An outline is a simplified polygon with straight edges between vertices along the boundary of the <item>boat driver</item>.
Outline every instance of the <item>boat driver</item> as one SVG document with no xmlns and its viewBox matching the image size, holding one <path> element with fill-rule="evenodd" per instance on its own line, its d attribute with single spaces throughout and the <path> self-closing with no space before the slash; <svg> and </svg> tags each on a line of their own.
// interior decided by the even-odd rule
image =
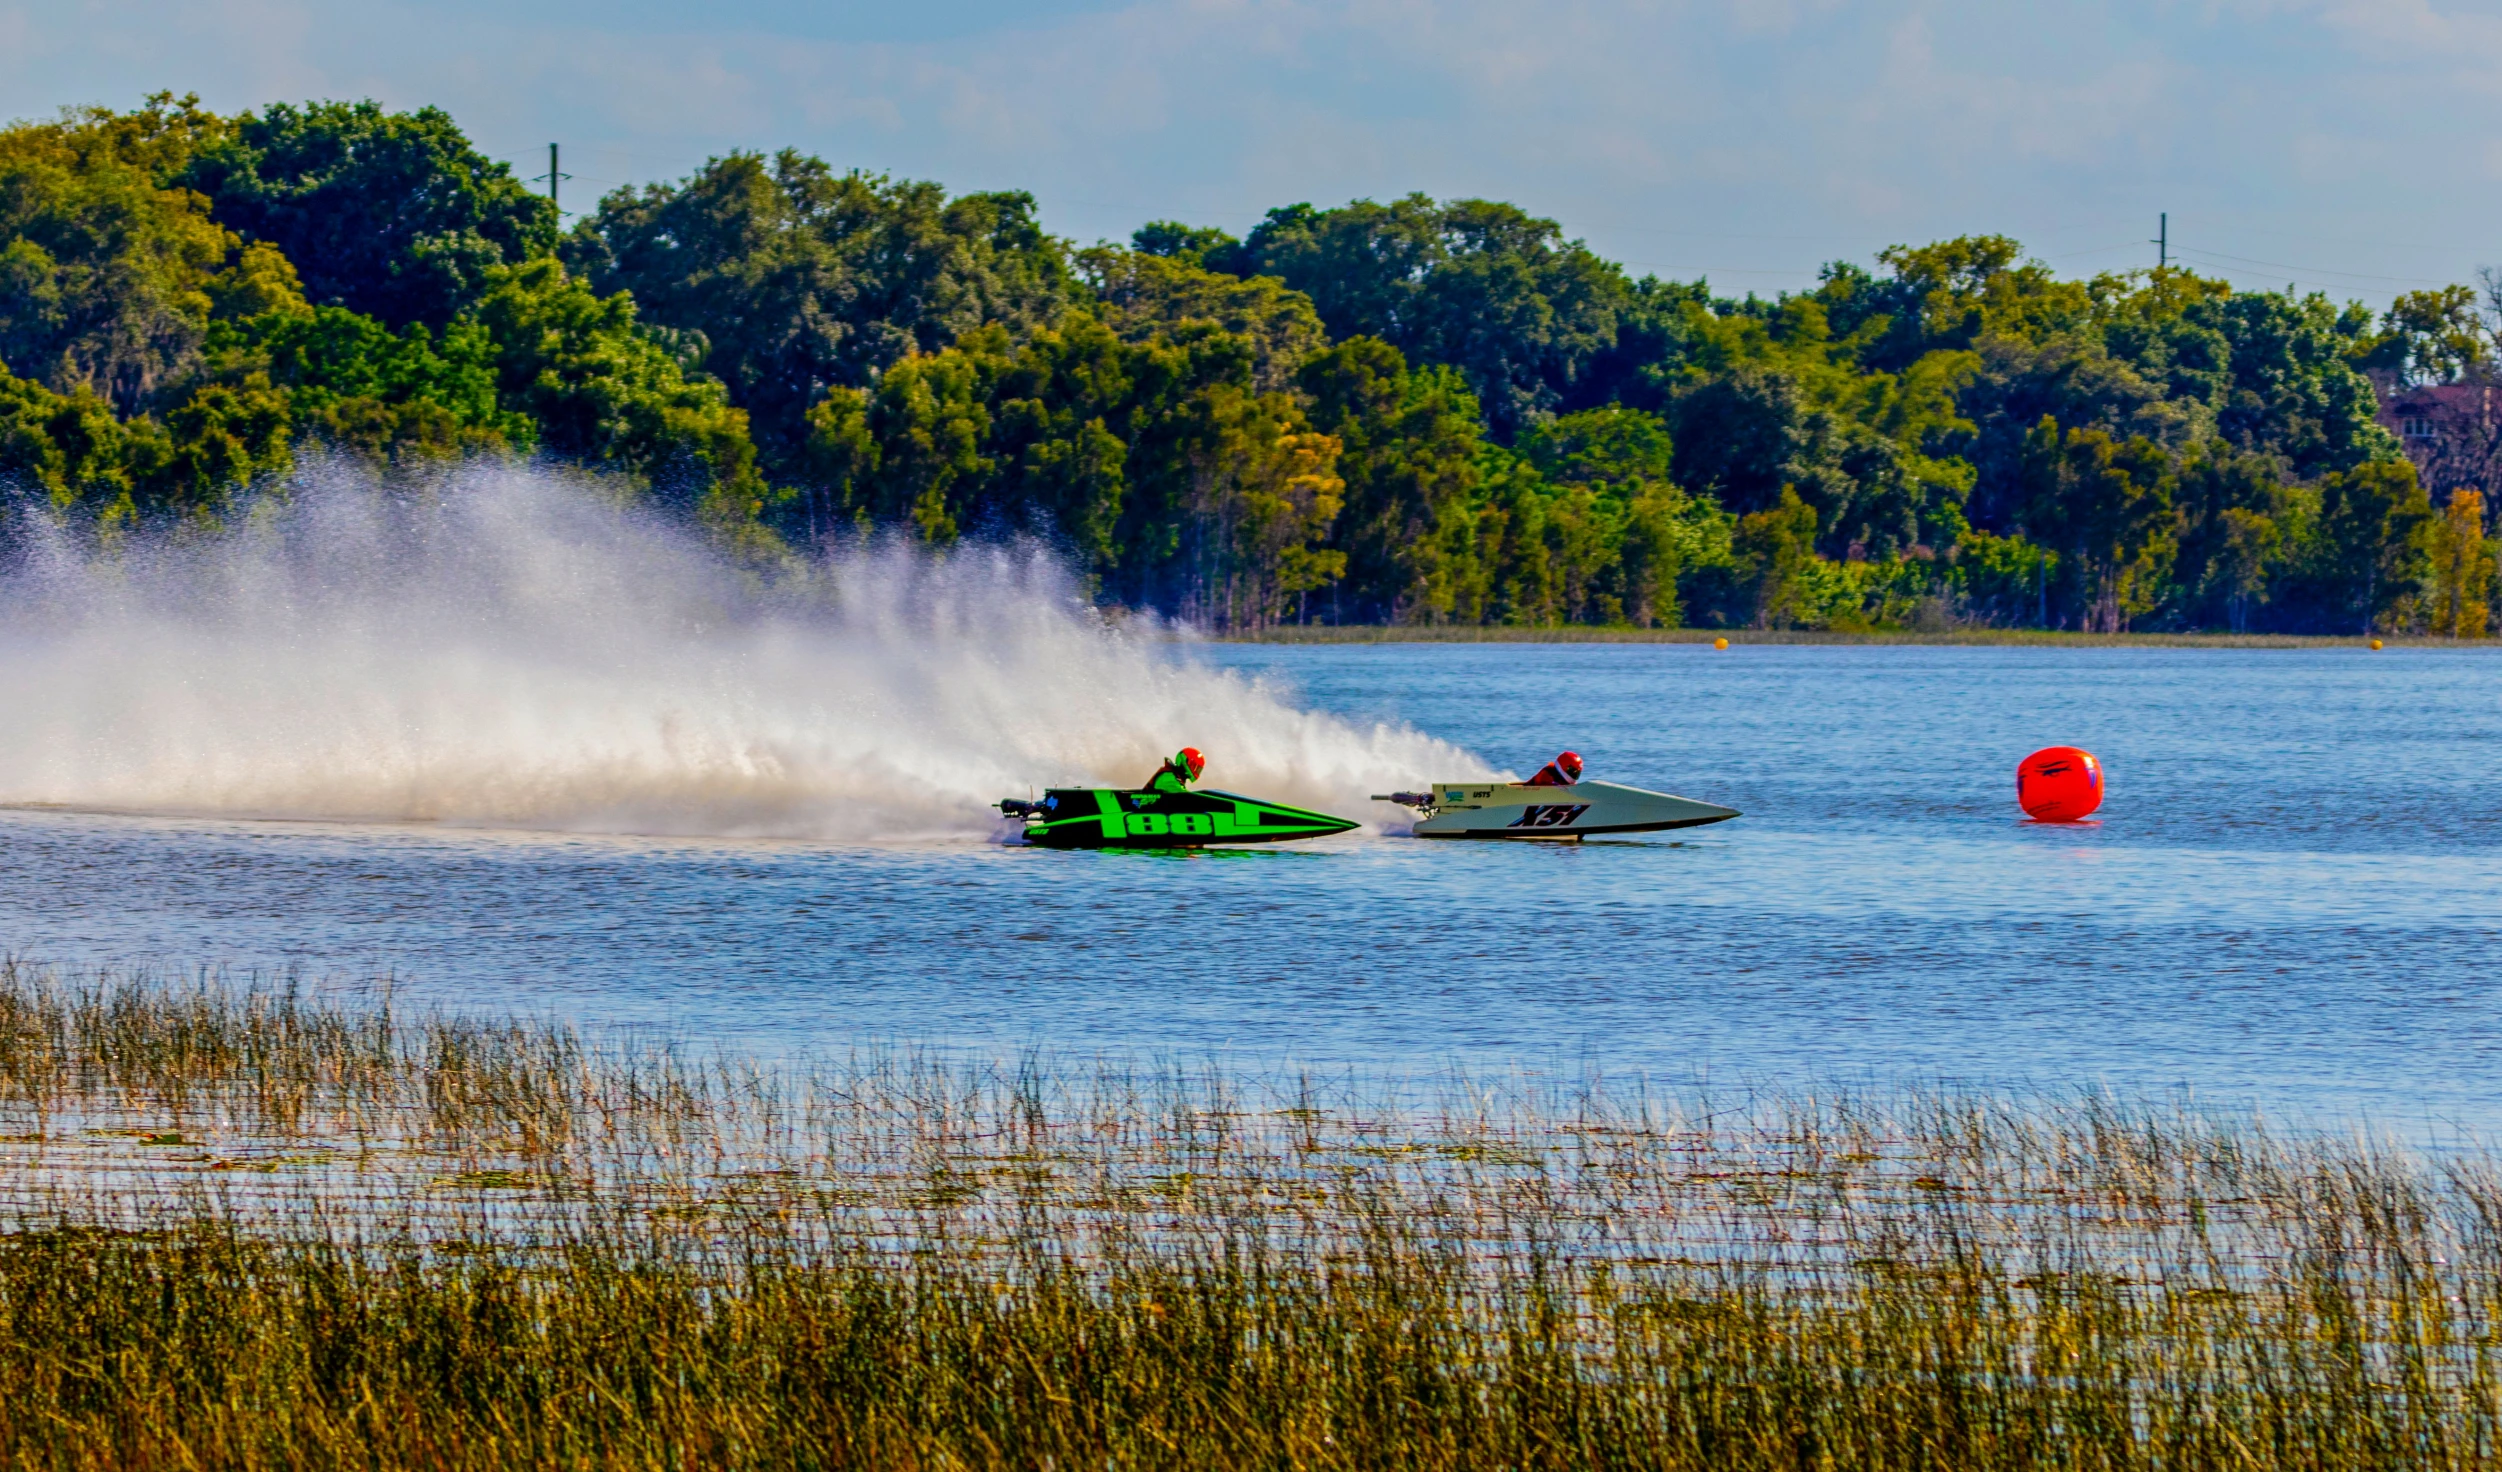
<svg viewBox="0 0 2502 1472">
<path fill-rule="evenodd" d="M 1532 786 L 1571 786 L 1580 782 L 1584 764 L 1577 753 L 1566 750 L 1537 772 L 1526 784 Z"/>
<path fill-rule="evenodd" d="M 1203 755 L 1196 747 L 1185 747 L 1167 760 L 1143 787 L 1144 791 L 1160 793 L 1178 793 L 1186 791 L 1190 783 L 1198 779 L 1206 763 Z"/>
</svg>

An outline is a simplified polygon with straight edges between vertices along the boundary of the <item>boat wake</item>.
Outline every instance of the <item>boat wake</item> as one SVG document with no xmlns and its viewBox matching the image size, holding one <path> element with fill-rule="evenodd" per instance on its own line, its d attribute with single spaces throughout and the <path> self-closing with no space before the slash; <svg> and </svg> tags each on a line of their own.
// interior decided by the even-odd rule
<svg viewBox="0 0 2502 1472">
<path fill-rule="evenodd" d="M 38 533 L 0 585 L 0 803 L 170 814 L 430 822 L 582 832 L 857 840 L 989 835 L 995 799 L 1045 784 L 1134 783 L 1185 741 L 1211 752 L 1213 784 L 1354 815 L 1383 783 L 1486 768 L 1473 757 L 1406 727 L 1359 725 L 1297 707 L 1279 691 L 1199 662 L 1156 629 L 1106 627 L 1055 560 L 1036 549 L 966 548 L 941 557 L 898 545 L 856 549 L 809 568 L 762 573 L 734 565 L 690 532 L 551 473 L 477 465 L 419 493 L 330 467 L 254 503 L 226 533 L 166 537 L 98 554 Z"/>
</svg>

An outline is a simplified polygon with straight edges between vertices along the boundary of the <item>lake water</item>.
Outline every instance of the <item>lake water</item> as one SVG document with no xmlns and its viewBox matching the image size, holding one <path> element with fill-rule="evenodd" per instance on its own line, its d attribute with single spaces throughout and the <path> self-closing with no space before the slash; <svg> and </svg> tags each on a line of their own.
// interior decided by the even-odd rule
<svg viewBox="0 0 2502 1472">
<path fill-rule="evenodd" d="M 1180 855 L 1054 853 L 965 837 L 903 842 L 671 839 L 13 810 L 0 815 L 0 935 L 10 953 L 55 963 L 393 978 L 404 998 L 643 1024 L 770 1050 L 888 1037 L 992 1050 L 1037 1044 L 1399 1072 L 1461 1062 L 1803 1084 L 1836 1077 L 2173 1087 L 2305 1113 L 2496 1128 L 2502 1106 L 2502 658 L 2480 652 L 1817 647 L 1427 645 L 1173 648 L 1168 657 L 1261 675 L 1302 707 L 1411 726 L 1519 773 L 1570 745 L 1599 777 L 1736 806 L 1744 818 L 1704 830 L 1585 845 L 1440 844 L 1370 834 L 1269 850 Z M 2082 744 L 2105 760 L 2111 793 L 2097 826 L 2028 826 L 2011 801 L 2016 760 L 2049 743 Z M 1166 739 L 1203 745 L 1225 787 L 1228 730 L 1173 728 Z"/>
</svg>

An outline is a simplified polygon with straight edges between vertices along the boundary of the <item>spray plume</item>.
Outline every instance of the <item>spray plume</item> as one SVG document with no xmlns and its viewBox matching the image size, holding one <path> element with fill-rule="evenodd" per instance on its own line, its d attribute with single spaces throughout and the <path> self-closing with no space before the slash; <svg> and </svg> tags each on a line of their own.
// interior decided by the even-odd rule
<svg viewBox="0 0 2502 1472">
<path fill-rule="evenodd" d="M 1406 728 L 1356 725 L 1292 707 L 1273 690 L 1189 660 L 1151 632 L 1106 629 L 1055 561 L 1033 550 L 968 549 L 940 558 L 900 547 L 854 550 L 804 575 L 766 579 L 733 566 L 685 530 L 550 474 L 478 465 L 422 491 L 391 489 L 333 467 L 255 503 L 226 533 L 159 538 L 102 555 L 43 539 L 0 585 L 0 801 L 157 813 L 435 822 L 573 831 L 854 840 L 990 834 L 993 800 L 1051 782 L 1134 783 L 1185 741 L 1211 751 L 1211 784 L 1354 813 L 1384 785 L 1487 769 L 1467 754 Z"/>
</svg>

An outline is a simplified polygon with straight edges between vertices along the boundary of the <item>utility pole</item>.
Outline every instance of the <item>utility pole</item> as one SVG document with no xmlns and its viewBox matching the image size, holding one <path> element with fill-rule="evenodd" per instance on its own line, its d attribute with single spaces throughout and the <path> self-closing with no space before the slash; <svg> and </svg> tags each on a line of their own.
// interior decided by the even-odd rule
<svg viewBox="0 0 2502 1472">
<path fill-rule="evenodd" d="M 2168 212 L 2160 212 L 2159 217 L 2159 236 L 2148 243 L 2157 243 L 2159 248 L 2158 265 L 2159 271 L 2168 268 Z"/>
<path fill-rule="evenodd" d="M 560 172 L 559 163 L 559 144 L 552 142 L 549 146 L 549 170 L 546 174 L 530 181 L 547 183 L 551 205 L 557 205 L 560 218 L 562 213 L 558 198 L 560 181 L 572 176 Z"/>
</svg>

